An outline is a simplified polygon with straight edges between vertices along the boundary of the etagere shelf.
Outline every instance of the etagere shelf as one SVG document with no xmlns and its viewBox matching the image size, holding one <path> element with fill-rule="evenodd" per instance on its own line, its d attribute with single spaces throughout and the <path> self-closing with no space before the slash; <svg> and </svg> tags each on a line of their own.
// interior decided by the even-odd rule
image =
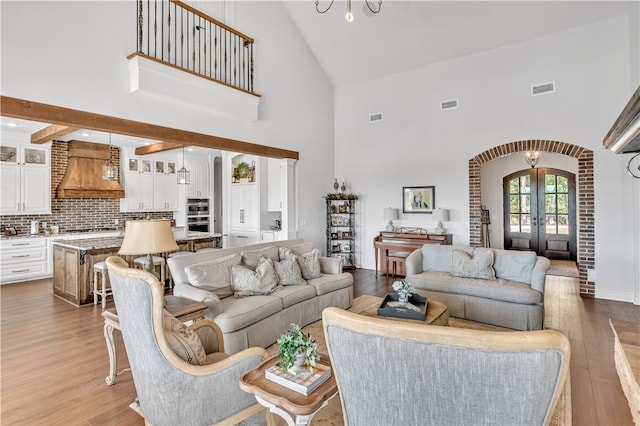
<svg viewBox="0 0 640 426">
<path fill-rule="evenodd" d="M 356 241 L 355 236 L 356 229 L 355 224 L 356 202 L 358 198 L 352 195 L 350 199 L 342 198 L 335 199 L 331 198 L 326 198 L 327 236 L 327 256 L 344 259 L 344 269 L 355 269 L 355 245 Z"/>
</svg>

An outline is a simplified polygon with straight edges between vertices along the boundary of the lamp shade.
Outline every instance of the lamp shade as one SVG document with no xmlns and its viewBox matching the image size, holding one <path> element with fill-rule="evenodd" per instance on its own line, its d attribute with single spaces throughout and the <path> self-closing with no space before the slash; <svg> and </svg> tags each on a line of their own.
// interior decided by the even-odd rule
<svg viewBox="0 0 640 426">
<path fill-rule="evenodd" d="M 386 220 L 398 220 L 399 216 L 399 210 L 396 208 L 385 208 L 383 212 L 383 219 Z"/>
<path fill-rule="evenodd" d="M 121 248 L 118 253 L 122 255 L 143 255 L 168 252 L 179 250 L 174 237 L 169 220 L 136 220 L 126 222 L 125 233 Z"/>
<path fill-rule="evenodd" d="M 438 208 L 433 211 L 432 220 L 435 222 L 447 222 L 449 219 L 449 214 L 447 209 L 439 208 Z"/>
</svg>

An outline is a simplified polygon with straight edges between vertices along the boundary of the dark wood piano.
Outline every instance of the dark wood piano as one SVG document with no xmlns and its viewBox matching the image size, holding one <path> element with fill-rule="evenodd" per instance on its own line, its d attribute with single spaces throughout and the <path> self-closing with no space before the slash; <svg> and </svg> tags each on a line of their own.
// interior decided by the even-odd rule
<svg viewBox="0 0 640 426">
<path fill-rule="evenodd" d="M 391 272 L 391 266 L 388 265 L 387 258 L 390 253 L 404 252 L 406 255 L 426 244 L 431 244 L 452 245 L 452 234 L 431 234 L 424 232 L 393 232 L 381 231 L 379 235 L 374 238 L 374 248 L 376 267 L 376 276 L 379 270 L 384 273 Z M 396 274 L 404 276 L 406 273 L 404 262 L 397 265 Z"/>
</svg>

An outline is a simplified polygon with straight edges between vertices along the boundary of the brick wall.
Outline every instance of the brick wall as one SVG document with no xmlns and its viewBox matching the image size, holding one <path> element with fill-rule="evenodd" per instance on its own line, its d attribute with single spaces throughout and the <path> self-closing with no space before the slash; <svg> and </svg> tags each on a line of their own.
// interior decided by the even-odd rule
<svg viewBox="0 0 640 426">
<path fill-rule="evenodd" d="M 31 220 L 37 220 L 52 225 L 58 225 L 61 232 L 83 229 L 114 228 L 116 218 L 119 222 L 118 228 L 122 228 L 126 220 L 146 217 L 155 218 L 172 218 L 172 212 L 148 212 L 120 213 L 120 199 L 56 199 L 56 190 L 65 173 L 67 165 L 67 142 L 53 141 L 51 151 L 51 215 L 10 215 L 0 216 L 0 227 L 15 226 L 19 234 L 29 233 Z M 111 147 L 110 153 L 112 162 L 118 167 L 118 180 L 120 180 L 119 171 L 120 156 L 118 147 Z"/>
<path fill-rule="evenodd" d="M 574 145 L 562 142 L 543 140 L 528 140 L 512 142 L 495 147 L 481 153 L 469 160 L 469 196 L 470 246 L 480 246 L 483 239 L 480 221 L 481 197 L 481 164 L 502 156 L 523 152 L 529 150 L 561 154 L 576 158 L 578 162 L 577 195 L 578 222 L 577 226 L 578 266 L 580 278 L 580 295 L 595 297 L 595 282 L 588 281 L 588 269 L 595 269 L 595 239 L 594 216 L 595 196 L 593 174 L 593 151 Z"/>
</svg>

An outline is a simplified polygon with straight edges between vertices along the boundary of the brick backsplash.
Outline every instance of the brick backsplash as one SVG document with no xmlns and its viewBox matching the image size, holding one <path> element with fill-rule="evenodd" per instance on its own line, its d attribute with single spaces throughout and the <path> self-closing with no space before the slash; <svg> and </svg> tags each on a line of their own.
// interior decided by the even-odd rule
<svg viewBox="0 0 640 426">
<path fill-rule="evenodd" d="M 509 143 L 492 148 L 477 155 L 469 160 L 468 168 L 469 172 L 469 199 L 470 245 L 475 246 L 480 246 L 483 239 L 480 221 L 481 199 L 481 165 L 496 158 L 530 150 L 562 154 L 578 159 L 577 194 L 576 207 L 578 211 L 577 235 L 577 260 L 580 278 L 580 295 L 595 297 L 595 283 L 587 280 L 587 269 L 595 269 L 595 229 L 594 225 L 595 197 L 593 166 L 593 151 L 578 146 L 563 142 L 544 140 L 526 140 Z"/>
<path fill-rule="evenodd" d="M 161 219 L 173 217 L 172 212 L 148 212 L 120 213 L 120 199 L 56 199 L 55 192 L 66 171 L 67 163 L 67 142 L 59 141 L 53 141 L 51 151 L 51 214 L 41 215 L 6 215 L 0 216 L 0 229 L 9 226 L 15 226 L 19 235 L 29 234 L 30 228 L 30 221 L 35 220 L 52 225 L 58 225 L 61 233 L 70 231 L 109 228 L 115 228 L 122 229 L 126 220 L 145 218 Z M 118 147 L 111 147 L 110 153 L 112 162 L 118 167 L 118 181 L 119 173 L 120 153 Z M 115 225 L 116 218 L 120 224 Z"/>
</svg>

